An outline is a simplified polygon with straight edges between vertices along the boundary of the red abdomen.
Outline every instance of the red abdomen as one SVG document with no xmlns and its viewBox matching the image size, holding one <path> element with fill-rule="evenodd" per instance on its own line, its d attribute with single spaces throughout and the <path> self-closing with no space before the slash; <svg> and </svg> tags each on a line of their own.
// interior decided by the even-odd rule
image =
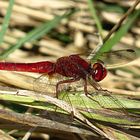
<svg viewBox="0 0 140 140">
<path fill-rule="evenodd" d="M 28 72 L 43 73 L 49 73 L 47 74 L 55 72 L 54 71 L 54 63 L 47 61 L 43 61 L 45 62 L 30 63 L 20 63 L 4 62 L 0 62 L 0 70 L 15 71 Z"/>
<path fill-rule="evenodd" d="M 90 67 L 89 63 L 85 61 L 85 60 L 81 58 L 77 55 L 69 55 L 71 56 L 63 57 L 59 58 L 56 63 L 55 66 L 55 73 L 57 73 L 67 77 L 78 77 L 85 78 L 86 74 L 87 74 Z"/>
</svg>

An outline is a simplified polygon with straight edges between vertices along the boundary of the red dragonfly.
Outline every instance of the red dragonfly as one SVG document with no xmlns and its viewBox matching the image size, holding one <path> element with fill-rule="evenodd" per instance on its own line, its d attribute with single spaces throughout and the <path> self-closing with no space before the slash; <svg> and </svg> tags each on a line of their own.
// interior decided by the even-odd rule
<svg viewBox="0 0 140 140">
<path fill-rule="evenodd" d="M 136 57 L 135 51 L 131 49 L 126 49 L 124 50 L 119 50 L 110 52 L 106 52 L 102 54 L 99 58 L 100 61 L 98 61 L 92 65 L 89 61 L 87 61 L 79 56 L 78 54 L 74 55 L 66 56 L 58 58 L 56 62 L 45 61 L 41 62 L 31 63 L 20 63 L 4 62 L 0 62 L 0 70 L 15 71 L 26 72 L 30 72 L 46 74 L 50 77 L 54 75 L 54 74 L 58 74 L 62 76 L 63 77 L 67 77 L 70 79 L 62 80 L 58 81 L 56 84 L 56 97 L 58 97 L 59 91 L 59 86 L 66 83 L 71 83 L 77 81 L 79 81 L 81 78 L 84 82 L 84 92 L 87 96 L 88 94 L 87 85 L 88 83 L 97 90 L 100 90 L 101 88 L 97 83 L 105 78 L 107 74 L 107 70 L 103 63 L 104 62 L 109 62 L 109 67 L 115 64 L 125 63 L 135 59 Z"/>
</svg>

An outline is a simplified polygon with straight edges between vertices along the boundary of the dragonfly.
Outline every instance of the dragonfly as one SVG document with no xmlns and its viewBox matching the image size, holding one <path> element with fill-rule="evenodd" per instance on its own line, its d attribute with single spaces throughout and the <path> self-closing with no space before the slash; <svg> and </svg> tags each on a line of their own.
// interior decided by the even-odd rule
<svg viewBox="0 0 140 140">
<path fill-rule="evenodd" d="M 60 92 L 65 86 L 62 89 L 62 85 L 70 85 L 71 83 L 75 83 L 80 81 L 81 79 L 83 82 L 84 92 L 87 97 L 90 97 L 88 96 L 92 94 L 88 92 L 88 84 L 92 87 L 98 92 L 102 91 L 106 93 L 115 104 L 116 105 L 122 108 L 122 113 L 127 115 L 127 113 L 125 110 L 123 105 L 117 100 L 112 96 L 111 96 L 109 92 L 103 89 L 102 88 L 98 83 L 99 82 L 103 80 L 107 75 L 108 69 L 107 71 L 107 66 L 109 66 L 109 68 L 113 66 L 119 66 L 129 62 L 135 59 L 136 57 L 136 52 L 132 49 L 123 49 L 125 50 L 120 50 L 108 52 L 105 52 L 99 56 L 98 60 L 95 60 L 95 63 L 92 64 L 90 61 L 83 58 L 78 54 L 73 54 L 68 56 L 64 56 L 57 59 L 56 62 L 46 61 L 37 62 L 31 63 L 22 63 L 4 62 L 0 62 L 0 70 L 12 71 L 27 72 L 39 73 L 42 75 L 36 79 L 33 86 L 35 91 L 44 91 L 45 93 L 50 92 L 51 87 L 53 87 L 54 93 L 57 99 L 58 98 Z M 102 105 L 97 101 L 95 101 L 92 97 L 92 100 L 96 102 L 102 107 Z M 66 90 L 68 89 L 67 87 Z"/>
<path fill-rule="evenodd" d="M 58 80 L 59 79 L 55 86 L 55 90 L 56 96 L 58 99 L 60 85 L 62 85 L 66 83 L 68 84 L 69 83 L 76 82 L 82 79 L 84 82 L 84 92 L 86 96 L 90 93 L 88 93 L 87 85 L 90 84 L 96 90 L 101 90 L 101 87 L 97 83 L 103 80 L 107 75 L 107 65 L 110 69 L 110 67 L 126 63 L 131 61 L 135 59 L 136 57 L 136 52 L 132 49 L 123 49 L 125 50 L 120 50 L 108 52 L 104 52 L 98 59 L 94 64 L 91 64 L 89 60 L 86 60 L 81 57 L 77 54 L 75 54 L 68 56 L 61 57 L 56 60 L 56 62 L 46 61 L 37 62 L 31 63 L 22 63 L 4 62 L 0 62 L 0 70 L 12 71 L 27 72 L 39 73 L 43 75 L 39 77 L 34 84 L 38 85 L 37 81 L 42 81 L 38 79 L 44 79 L 41 77 L 49 77 L 48 80 L 52 78 L 50 77 L 56 76 L 55 78 L 56 80 L 59 76 Z M 52 82 L 46 81 L 47 84 L 47 82 L 51 83 Z M 69 79 L 64 79 L 67 77 Z"/>
</svg>

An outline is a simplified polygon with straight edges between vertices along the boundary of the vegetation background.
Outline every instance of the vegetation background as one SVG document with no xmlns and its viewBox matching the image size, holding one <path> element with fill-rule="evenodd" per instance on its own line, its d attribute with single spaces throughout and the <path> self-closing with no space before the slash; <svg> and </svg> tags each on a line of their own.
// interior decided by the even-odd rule
<svg viewBox="0 0 140 140">
<path fill-rule="evenodd" d="M 68 140 L 71 139 L 75 140 L 84 139 L 140 139 L 140 124 L 139 120 L 140 110 L 140 61 L 139 57 L 140 39 L 140 4 L 136 6 L 140 1 L 130 0 L 103 0 L 99 1 L 95 0 L 27 0 L 0 0 L 0 61 L 21 62 L 55 61 L 60 57 L 75 54 L 82 54 L 84 58 L 87 58 L 90 53 L 99 45 L 99 38 L 98 33 L 103 39 L 104 46 L 97 53 L 97 58 L 105 51 L 116 50 L 130 48 L 136 50 L 137 58 L 127 66 L 109 70 L 108 75 L 100 84 L 103 88 L 107 89 L 113 93 L 112 97 L 116 97 L 126 108 L 126 110 L 131 112 L 135 117 L 127 119 L 127 116 L 113 120 L 110 116 L 115 116 L 115 112 L 110 112 L 105 109 L 97 108 L 101 110 L 98 113 L 94 110 L 98 105 L 86 97 L 81 99 L 80 95 L 74 96 L 70 96 L 71 103 L 76 110 L 74 113 L 74 118 L 79 121 L 73 121 L 69 104 L 62 103 L 61 100 L 45 96 L 38 97 L 36 93 L 32 92 L 34 88 L 33 84 L 36 78 L 41 74 L 0 71 L 0 139 L 10 140 L 17 139 L 27 140 L 28 139 L 64 139 Z M 105 108 L 117 108 L 108 97 L 104 97 L 106 101 Z M 91 118 L 87 111 L 81 113 L 79 109 L 86 104 L 87 107 L 83 109 L 92 109 L 92 117 L 92 121 L 89 121 Z M 114 35 L 111 39 L 106 35 L 111 34 L 111 30 L 115 25 L 118 25 L 117 32 L 113 31 Z M 118 24 L 120 20 L 123 16 L 126 21 L 122 24 Z M 103 96 L 97 96 L 96 100 L 101 102 Z M 123 62 L 123 58 L 114 60 L 118 63 Z M 59 107 L 68 113 L 64 115 L 62 110 L 56 108 L 55 106 Z M 127 12 L 131 7 L 133 11 Z M 119 120 L 124 119 L 123 122 Z M 75 102 L 76 98 L 78 102 Z"/>
</svg>

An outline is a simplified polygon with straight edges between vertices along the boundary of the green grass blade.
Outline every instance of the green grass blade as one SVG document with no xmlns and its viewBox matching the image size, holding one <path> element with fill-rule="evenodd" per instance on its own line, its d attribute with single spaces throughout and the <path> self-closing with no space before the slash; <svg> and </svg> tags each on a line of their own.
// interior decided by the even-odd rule
<svg viewBox="0 0 140 140">
<path fill-rule="evenodd" d="M 0 44 L 3 42 L 4 36 L 7 30 L 9 23 L 12 12 L 12 11 L 14 4 L 14 0 L 10 0 L 9 7 L 7 8 L 7 12 L 4 18 L 4 19 L 0 33 Z"/>
<path fill-rule="evenodd" d="M 123 14 L 125 11 L 126 10 L 122 9 L 124 8 L 119 5 L 113 4 L 108 4 L 110 5 L 103 3 L 99 3 L 97 6 L 98 9 L 102 11 L 110 12 L 114 12 Z"/>
<path fill-rule="evenodd" d="M 102 37 L 102 25 L 96 13 L 96 10 L 94 5 L 94 1 L 92 0 L 88 0 L 88 5 L 93 18 L 94 19 L 97 26 L 97 28 L 99 32 L 99 33 Z"/>
<path fill-rule="evenodd" d="M 115 33 L 113 37 L 106 41 L 103 45 L 94 56 L 91 60 L 93 62 L 95 62 L 103 52 L 107 52 L 111 50 L 113 46 L 119 42 L 122 37 L 126 34 L 134 22 L 138 17 L 140 14 L 140 10 L 135 11 L 133 14 L 131 14 L 125 23 L 125 24 L 122 25 L 119 30 Z"/>
<path fill-rule="evenodd" d="M 71 11 L 65 13 L 61 16 L 57 16 L 52 20 L 48 22 L 48 21 L 44 23 L 40 26 L 31 31 L 24 37 L 20 39 L 19 40 L 16 45 L 11 46 L 11 47 L 6 50 L 0 55 L 0 59 L 4 59 L 5 58 L 11 53 L 22 46 L 23 44 L 27 42 L 34 41 L 40 38 L 44 35 L 49 32 L 58 25 L 61 21 L 63 19 L 70 16 L 71 15 L 75 12 L 75 10 L 71 10 Z"/>
<path fill-rule="evenodd" d="M 74 95 L 69 94 L 69 99 L 73 107 L 78 108 L 76 109 L 80 109 L 84 110 L 81 112 L 88 118 L 90 118 L 98 120 L 103 121 L 120 124 L 127 124 L 140 125 L 140 123 L 131 121 L 131 120 L 124 117 L 122 122 L 122 118 L 119 118 L 115 117 L 115 113 L 114 115 L 112 114 L 108 116 L 107 116 L 100 112 L 104 111 L 104 108 L 101 108 L 98 103 L 92 100 L 86 96 L 84 96 L 79 93 L 78 93 Z M 54 105 L 48 104 L 46 104 L 46 100 L 42 97 L 39 97 L 39 99 L 36 103 L 36 97 L 29 95 L 28 97 L 24 96 L 17 95 L 7 95 L 1 94 L 0 96 L 0 100 L 1 99 L 22 105 L 32 107 L 38 109 L 49 110 L 53 111 L 56 109 Z M 127 110 L 128 108 L 130 112 L 135 114 L 136 113 L 140 113 L 138 111 L 140 107 L 140 102 L 135 100 L 127 99 L 122 97 L 122 98 L 115 96 L 126 108 Z M 103 97 L 99 95 L 96 95 L 96 101 L 103 101 L 108 103 L 113 101 L 107 97 Z M 110 109 L 115 109 L 113 108 L 122 109 L 117 106 L 116 107 L 110 104 Z M 94 112 L 90 113 L 88 112 L 88 108 L 89 109 Z M 106 103 L 103 107 L 108 108 L 108 106 Z M 63 113 L 65 113 L 61 110 L 57 110 L 59 111 Z M 65 99 L 66 98 L 62 99 L 65 100 Z M 95 100 L 95 97 L 94 98 Z M 68 103 L 69 105 L 69 102 Z"/>
</svg>

